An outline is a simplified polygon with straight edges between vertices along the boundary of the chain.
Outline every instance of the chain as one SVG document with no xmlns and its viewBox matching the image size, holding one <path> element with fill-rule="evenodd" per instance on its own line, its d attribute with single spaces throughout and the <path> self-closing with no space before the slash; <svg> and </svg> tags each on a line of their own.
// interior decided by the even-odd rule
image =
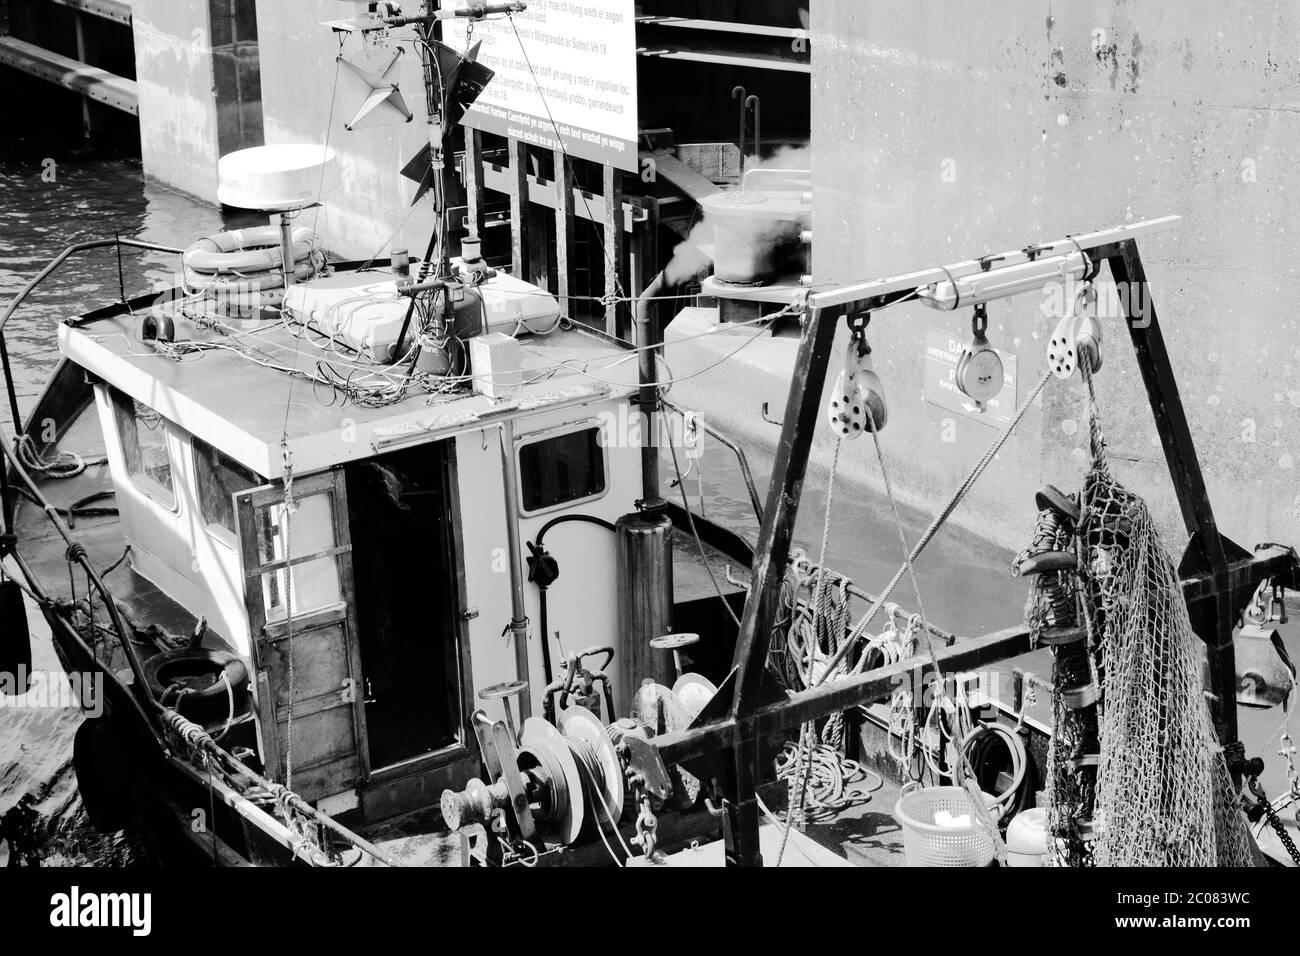
<svg viewBox="0 0 1300 956">
<path fill-rule="evenodd" d="M 641 847 L 647 860 L 654 862 L 657 843 L 657 831 L 658 821 L 653 811 L 649 793 L 642 790 L 640 796 L 640 811 L 635 823 L 636 835 L 631 839 L 631 843 Z"/>
<path fill-rule="evenodd" d="M 1261 802 L 1270 824 L 1277 834 L 1279 839 L 1296 865 L 1300 866 L 1300 853 L 1291 837 L 1269 801 L 1263 799 Z"/>
</svg>

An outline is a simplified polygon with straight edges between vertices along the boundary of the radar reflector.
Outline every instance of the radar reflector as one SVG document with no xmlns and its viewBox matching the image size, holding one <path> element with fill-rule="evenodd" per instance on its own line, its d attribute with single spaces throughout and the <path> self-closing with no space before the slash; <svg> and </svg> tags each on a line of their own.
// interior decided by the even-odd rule
<svg viewBox="0 0 1300 956">
<path fill-rule="evenodd" d="M 410 122 L 413 116 L 404 99 L 398 85 L 400 71 L 401 51 L 385 51 L 387 58 L 378 60 L 368 51 L 350 58 L 339 56 L 339 92 L 345 110 L 353 104 L 358 104 L 350 119 L 343 125 L 350 131 Z"/>
</svg>

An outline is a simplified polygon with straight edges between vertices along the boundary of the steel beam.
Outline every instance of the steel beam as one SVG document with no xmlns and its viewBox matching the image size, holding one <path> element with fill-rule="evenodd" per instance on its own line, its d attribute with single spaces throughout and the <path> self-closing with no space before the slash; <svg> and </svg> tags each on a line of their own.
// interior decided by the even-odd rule
<svg viewBox="0 0 1300 956">
<path fill-rule="evenodd" d="M 5 65 L 76 92 L 96 101 L 133 115 L 138 115 L 138 95 L 136 82 L 45 49 L 25 41 L 6 36 L 0 38 L 0 65 Z"/>
<path fill-rule="evenodd" d="M 132 13 L 130 4 L 121 0 L 51 0 L 51 2 L 94 16 L 129 27 L 132 23 Z"/>
<path fill-rule="evenodd" d="M 1233 636 L 1236 613 L 1232 605 L 1228 562 L 1198 460 L 1195 447 L 1136 242 L 1130 238 L 1108 260 L 1144 382 L 1174 488 L 1191 541 L 1190 545 L 1199 555 L 1199 566 L 1211 574 L 1214 603 L 1192 610 L 1192 627 L 1208 647 L 1211 688 L 1214 697 L 1215 725 L 1222 745 L 1237 741 L 1236 678 Z"/>
</svg>

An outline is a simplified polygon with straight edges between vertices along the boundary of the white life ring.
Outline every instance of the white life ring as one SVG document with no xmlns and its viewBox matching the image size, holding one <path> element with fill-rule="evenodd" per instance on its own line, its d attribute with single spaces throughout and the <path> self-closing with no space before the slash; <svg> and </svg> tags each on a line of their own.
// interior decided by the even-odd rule
<svg viewBox="0 0 1300 956">
<path fill-rule="evenodd" d="M 283 288 L 283 272 L 278 268 L 256 272 L 216 274 L 195 271 L 187 267 L 184 271 L 185 288 L 189 292 L 196 294 L 218 290 L 225 290 L 229 292 L 252 292 Z M 295 263 L 293 276 L 295 283 L 310 279 L 315 272 L 314 264 L 309 258 Z"/>
<path fill-rule="evenodd" d="M 183 265 L 194 272 L 218 275 L 244 275 L 280 269 L 282 260 L 280 230 L 278 226 L 268 225 L 238 230 L 232 230 L 199 239 L 188 247 L 182 258 Z M 297 227 L 292 234 L 292 255 L 295 263 L 308 262 L 316 248 L 316 238 L 308 227 Z"/>
</svg>

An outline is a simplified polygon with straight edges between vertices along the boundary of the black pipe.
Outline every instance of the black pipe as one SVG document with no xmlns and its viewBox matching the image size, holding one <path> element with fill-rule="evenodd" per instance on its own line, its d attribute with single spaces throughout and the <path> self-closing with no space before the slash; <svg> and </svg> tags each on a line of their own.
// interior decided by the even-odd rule
<svg viewBox="0 0 1300 956">
<path fill-rule="evenodd" d="M 542 643 L 544 678 L 548 687 L 553 680 L 549 643 L 547 592 L 548 586 L 539 586 L 539 613 Z M 605 519 L 583 514 L 561 514 L 545 523 L 538 532 L 534 546 L 539 555 L 543 549 L 543 540 L 547 532 L 554 526 L 562 523 L 575 521 L 593 524 L 605 528 L 611 532 L 615 530 L 614 525 Z"/>
<path fill-rule="evenodd" d="M 647 509 L 664 506 L 660 494 L 657 422 L 655 416 L 658 400 L 656 353 L 662 342 L 656 342 L 650 312 L 651 300 L 660 294 L 668 285 L 665 272 L 661 270 L 636 299 L 635 307 L 636 347 L 639 351 L 639 386 L 637 402 L 645 417 L 641 446 L 641 454 L 643 477 L 643 493 L 641 507 Z"/>
</svg>

